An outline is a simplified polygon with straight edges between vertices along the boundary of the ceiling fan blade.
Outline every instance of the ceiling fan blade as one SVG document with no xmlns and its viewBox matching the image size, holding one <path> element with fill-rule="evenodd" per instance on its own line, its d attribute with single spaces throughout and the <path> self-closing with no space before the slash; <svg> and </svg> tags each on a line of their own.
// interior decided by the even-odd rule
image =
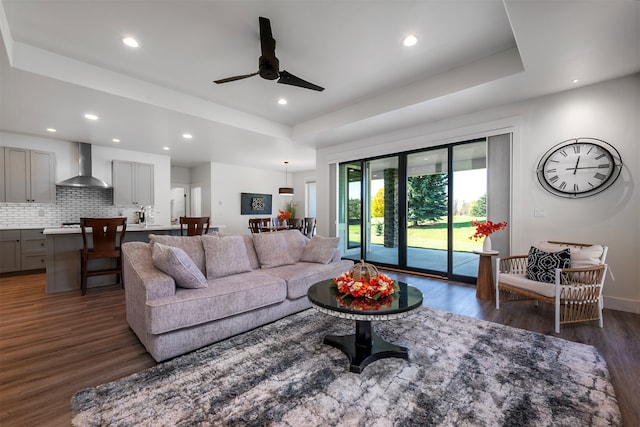
<svg viewBox="0 0 640 427">
<path fill-rule="evenodd" d="M 259 17 L 260 40 L 261 50 L 262 56 L 268 58 L 271 62 L 275 62 L 276 60 L 275 52 L 276 42 L 272 35 L 270 20 L 267 18 Z"/>
<path fill-rule="evenodd" d="M 317 85 L 311 83 L 293 75 L 285 70 L 279 73 L 279 77 L 278 83 L 280 83 L 299 87 L 323 92 L 324 88 Z"/>
<path fill-rule="evenodd" d="M 254 76 L 258 74 L 258 72 L 257 72 L 249 74 L 234 76 L 233 77 L 229 77 L 213 81 L 215 82 L 213 83 L 220 84 L 230 82 L 247 78 Z"/>
</svg>

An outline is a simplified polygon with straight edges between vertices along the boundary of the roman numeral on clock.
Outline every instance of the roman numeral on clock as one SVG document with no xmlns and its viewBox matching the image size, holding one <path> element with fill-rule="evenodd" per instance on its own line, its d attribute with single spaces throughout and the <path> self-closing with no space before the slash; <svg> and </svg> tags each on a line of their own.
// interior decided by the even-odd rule
<svg viewBox="0 0 640 427">
<path fill-rule="evenodd" d="M 560 185 L 559 188 L 563 190 L 566 189 L 567 184 L 564 180 Z"/>
<path fill-rule="evenodd" d="M 607 176 L 600 173 L 596 173 L 594 176 L 594 178 L 601 180 L 604 180 L 606 177 Z"/>
</svg>

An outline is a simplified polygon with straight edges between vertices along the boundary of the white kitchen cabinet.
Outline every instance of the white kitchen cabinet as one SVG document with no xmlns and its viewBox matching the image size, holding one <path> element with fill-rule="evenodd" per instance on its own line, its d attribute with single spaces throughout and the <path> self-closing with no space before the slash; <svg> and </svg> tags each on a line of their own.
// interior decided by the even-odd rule
<svg viewBox="0 0 640 427">
<path fill-rule="evenodd" d="M 154 204 L 154 165 L 127 161 L 114 160 L 112 163 L 112 172 L 114 192 L 114 205 L 131 205 L 148 206 Z"/>
<path fill-rule="evenodd" d="M 20 271 L 21 267 L 21 249 L 20 230 L 0 230 L 0 273 Z"/>
<path fill-rule="evenodd" d="M 5 202 L 28 203 L 55 203 L 56 198 L 55 181 L 55 154 L 48 152 L 15 148 L 4 147 L 4 187 L 5 191 L 4 198 Z"/>
</svg>

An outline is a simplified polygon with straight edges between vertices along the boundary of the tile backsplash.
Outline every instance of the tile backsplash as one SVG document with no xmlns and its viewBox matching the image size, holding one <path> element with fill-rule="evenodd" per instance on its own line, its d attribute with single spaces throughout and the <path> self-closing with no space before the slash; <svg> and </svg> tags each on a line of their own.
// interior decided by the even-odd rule
<svg viewBox="0 0 640 427">
<path fill-rule="evenodd" d="M 56 203 L 0 203 L 0 227 L 45 226 L 56 226 L 64 222 L 78 222 L 80 217 L 105 217 L 126 216 L 129 223 L 135 222 L 135 212 L 138 208 L 134 206 L 113 206 L 113 189 L 64 187 L 56 186 Z"/>
</svg>

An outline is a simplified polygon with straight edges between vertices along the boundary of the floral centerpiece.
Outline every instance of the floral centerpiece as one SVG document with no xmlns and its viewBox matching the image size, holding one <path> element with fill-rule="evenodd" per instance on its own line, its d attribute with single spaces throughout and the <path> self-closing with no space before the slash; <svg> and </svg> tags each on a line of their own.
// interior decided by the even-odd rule
<svg viewBox="0 0 640 427">
<path fill-rule="evenodd" d="M 279 210 L 277 217 L 280 220 L 287 220 L 292 218 L 292 215 L 290 211 L 287 211 Z"/>
<path fill-rule="evenodd" d="M 485 221 L 486 222 L 481 223 L 477 221 L 472 221 L 472 225 L 476 228 L 475 233 L 468 238 L 475 241 L 479 241 L 480 239 L 484 239 L 483 244 L 483 252 L 491 251 L 491 241 L 489 236 L 495 232 L 503 229 L 507 227 L 507 222 L 503 222 L 495 223 L 489 220 Z"/>
<path fill-rule="evenodd" d="M 376 311 L 385 308 L 391 307 L 393 303 L 393 296 L 390 295 L 385 297 L 378 298 L 377 300 L 366 298 L 359 298 L 347 297 L 343 294 L 335 295 L 339 305 L 351 310 L 368 311 Z"/>
<path fill-rule="evenodd" d="M 399 288 L 396 282 L 385 275 L 379 272 L 373 267 L 363 262 L 355 265 L 353 270 L 344 273 L 333 279 L 337 287 L 339 293 L 356 298 L 362 297 L 376 301 L 391 295 Z M 362 270 L 370 267 L 372 268 L 371 273 L 362 273 Z"/>
</svg>

